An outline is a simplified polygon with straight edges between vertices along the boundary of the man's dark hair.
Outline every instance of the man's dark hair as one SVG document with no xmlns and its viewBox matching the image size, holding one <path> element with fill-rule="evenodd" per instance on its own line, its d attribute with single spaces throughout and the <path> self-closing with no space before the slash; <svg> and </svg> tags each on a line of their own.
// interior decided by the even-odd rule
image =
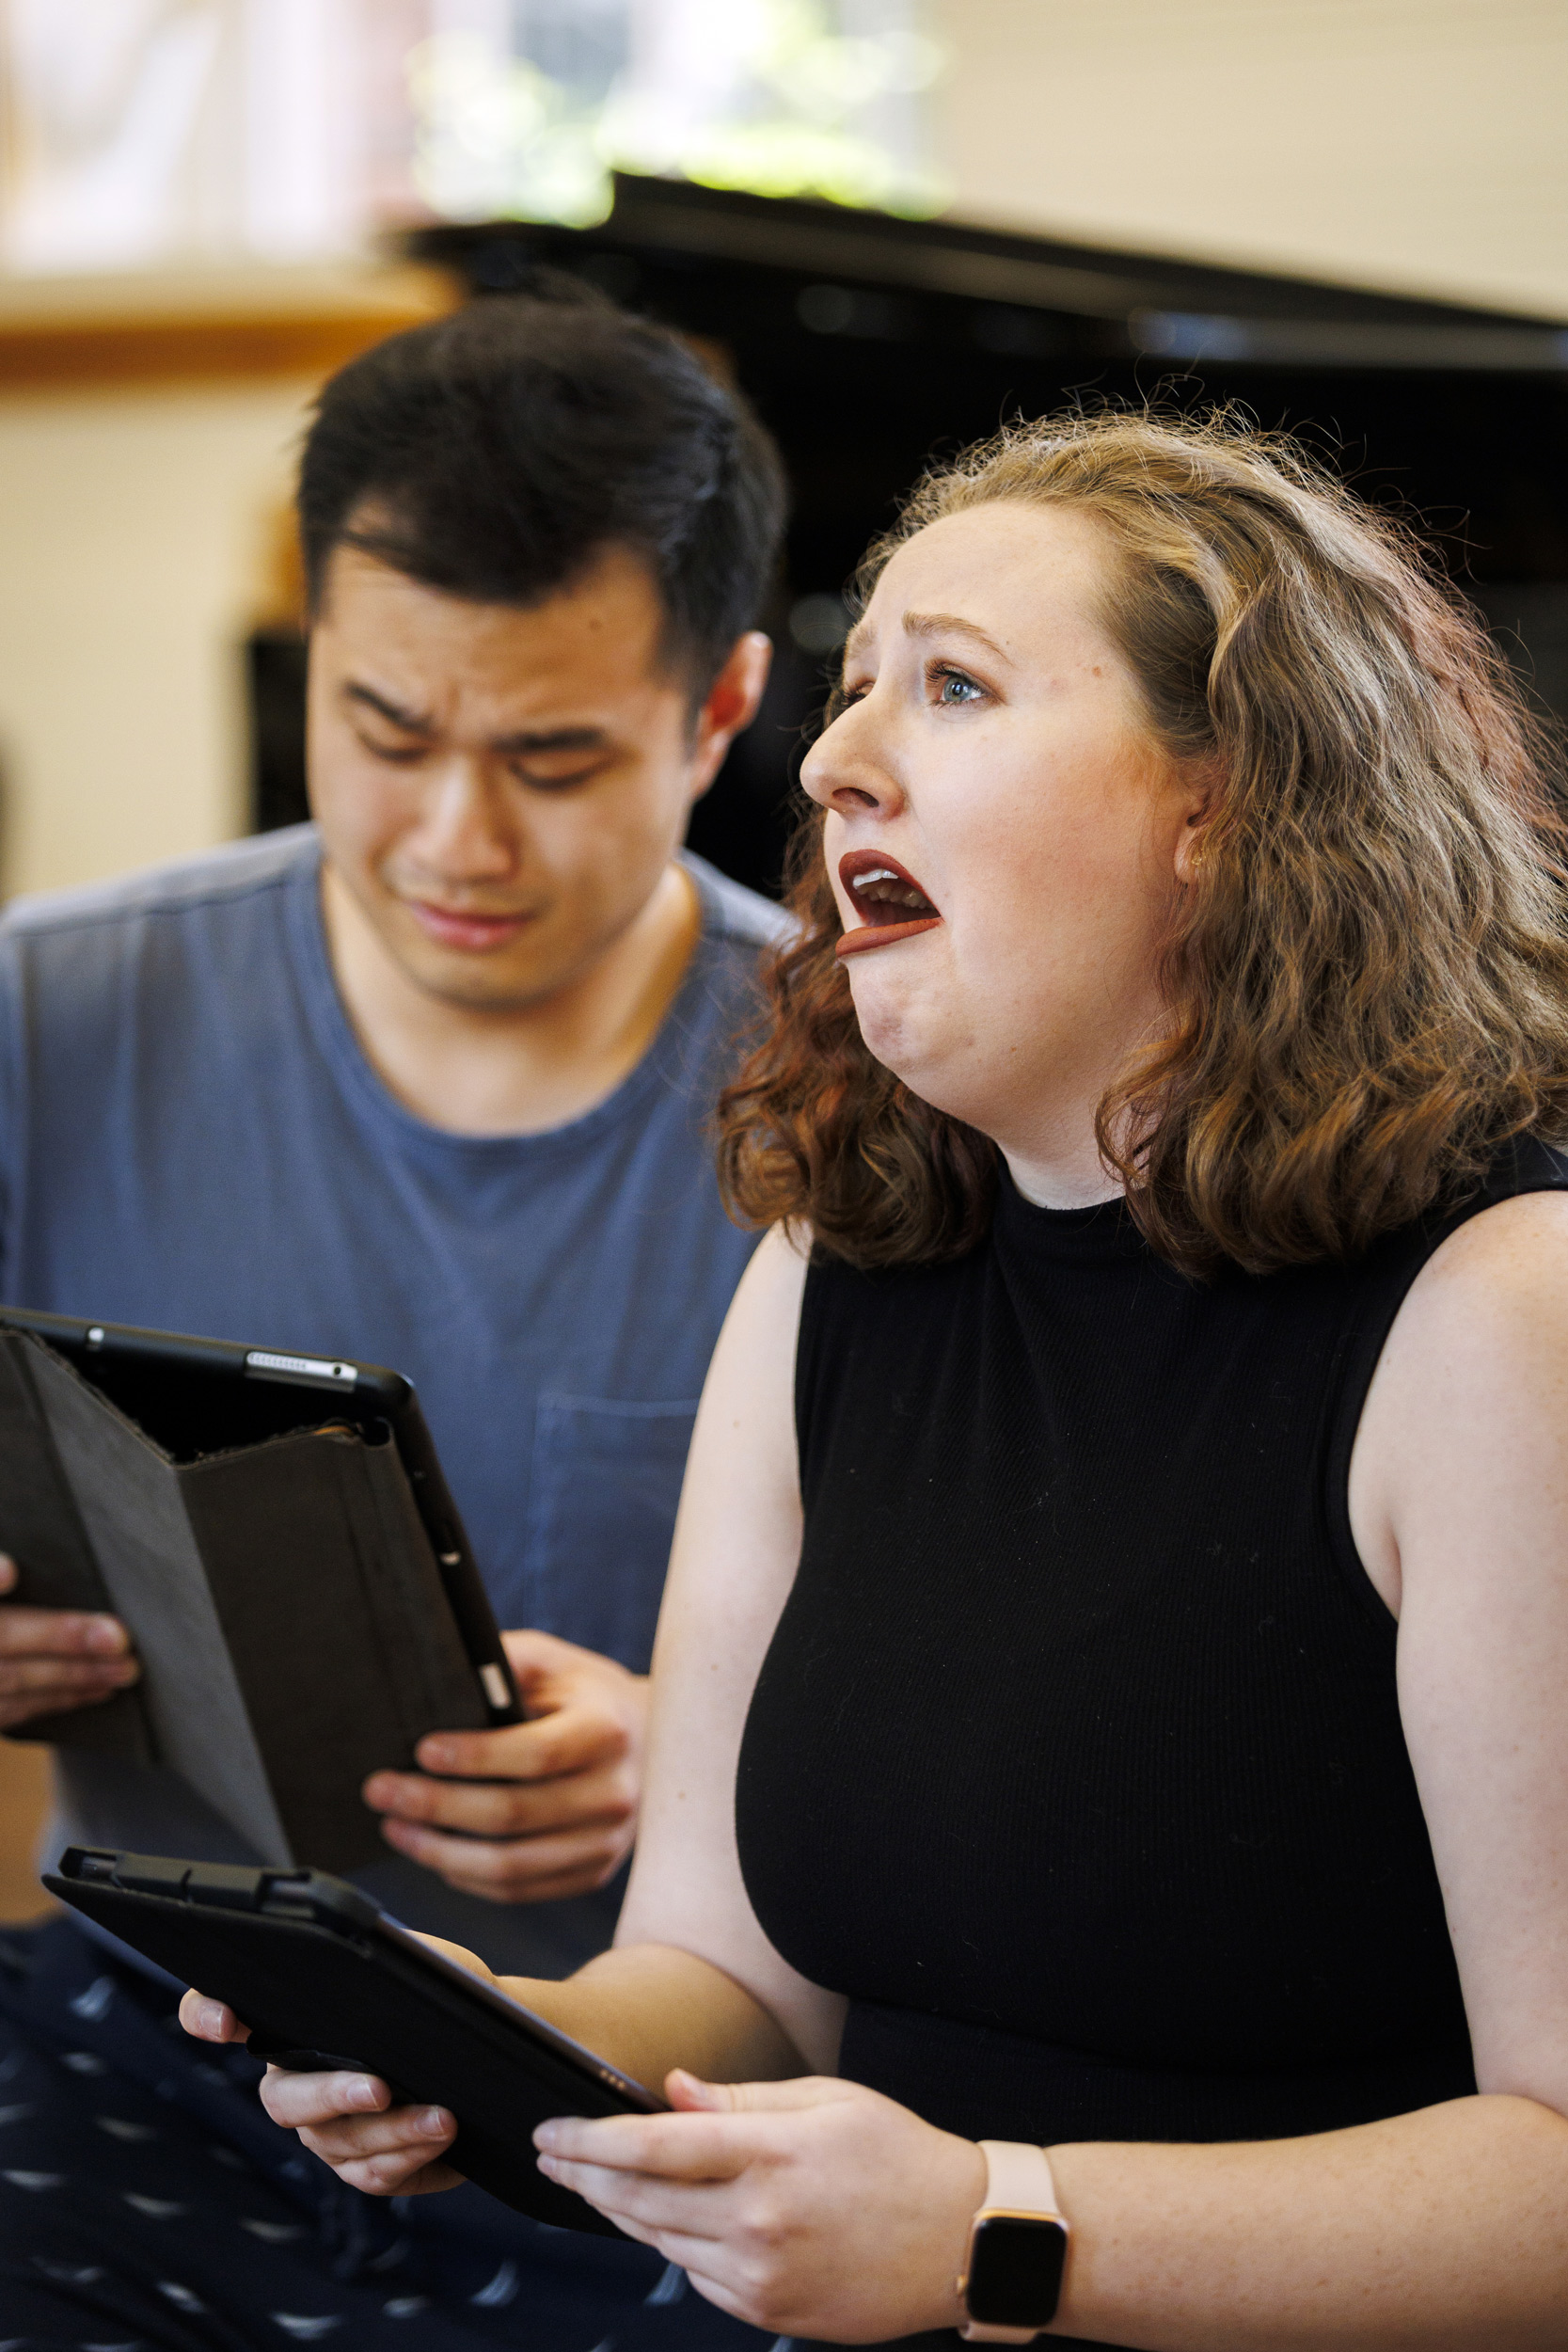
<svg viewBox="0 0 1568 2352">
<path fill-rule="evenodd" d="M 772 575 L 786 504 L 783 469 L 772 441 L 741 395 L 721 385 L 675 334 L 623 311 L 578 280 L 542 270 L 527 294 L 483 296 L 441 320 L 392 336 L 345 366 L 324 388 L 303 449 L 297 506 L 309 604 L 317 610 L 332 549 L 351 544 L 419 581 L 467 600 L 529 608 L 567 586 L 609 548 L 625 547 L 647 564 L 665 612 L 664 657 L 705 692 L 737 636 L 754 623 Z"/>
</svg>

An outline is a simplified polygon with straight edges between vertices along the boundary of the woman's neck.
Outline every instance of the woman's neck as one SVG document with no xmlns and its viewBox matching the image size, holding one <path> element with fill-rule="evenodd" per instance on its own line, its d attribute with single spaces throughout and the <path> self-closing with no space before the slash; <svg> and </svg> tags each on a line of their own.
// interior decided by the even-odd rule
<svg viewBox="0 0 1568 2352">
<path fill-rule="evenodd" d="M 1097 1132 L 1098 1116 L 1108 1089 L 1127 1064 L 1132 1046 L 1120 1040 L 1099 1054 L 1085 1050 L 1076 1068 L 1061 1070 L 1054 1099 L 1014 1100 L 992 1126 L 986 1125 L 1007 1165 L 1019 1192 L 1030 1204 L 1050 1209 L 1076 1209 L 1121 1198 L 1126 1186 L 1101 1157 Z"/>
<path fill-rule="evenodd" d="M 1121 1198 L 1125 1188 L 1118 1177 L 1105 1168 L 1091 1132 L 1081 1149 L 1049 1153 L 1019 1152 L 1003 1146 L 1003 1154 L 1020 1194 L 1034 1206 L 1056 1210 L 1085 1207 Z"/>
</svg>

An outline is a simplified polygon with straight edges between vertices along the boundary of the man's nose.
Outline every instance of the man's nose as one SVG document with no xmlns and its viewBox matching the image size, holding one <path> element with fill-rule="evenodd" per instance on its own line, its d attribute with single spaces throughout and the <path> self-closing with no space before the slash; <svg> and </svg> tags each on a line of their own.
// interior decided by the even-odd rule
<svg viewBox="0 0 1568 2352">
<path fill-rule="evenodd" d="M 519 846 L 515 818 L 508 797 L 480 760 L 455 752 L 438 769 L 421 811 L 413 844 L 419 855 L 451 879 L 487 879 L 510 871 L 517 861 Z"/>
</svg>

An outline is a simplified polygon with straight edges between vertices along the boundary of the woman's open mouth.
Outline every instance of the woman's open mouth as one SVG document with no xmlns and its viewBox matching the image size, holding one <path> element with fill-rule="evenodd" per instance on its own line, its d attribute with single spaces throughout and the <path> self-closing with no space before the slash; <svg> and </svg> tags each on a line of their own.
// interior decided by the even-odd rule
<svg viewBox="0 0 1568 2352">
<path fill-rule="evenodd" d="M 896 860 L 868 849 L 847 852 L 839 862 L 838 875 L 863 927 L 847 930 L 838 941 L 836 952 L 840 959 L 905 939 L 934 927 L 943 919 L 919 883 Z"/>
</svg>

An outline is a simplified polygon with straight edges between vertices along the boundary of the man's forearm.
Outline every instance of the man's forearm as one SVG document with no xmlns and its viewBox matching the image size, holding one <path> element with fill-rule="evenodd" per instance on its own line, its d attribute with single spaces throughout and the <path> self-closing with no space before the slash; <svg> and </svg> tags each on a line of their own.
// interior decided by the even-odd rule
<svg viewBox="0 0 1568 2352">
<path fill-rule="evenodd" d="M 1049 2151 L 1058 2199 L 1074 2233 L 1056 2333 L 1148 2345 L 1171 2352 L 1558 2352 L 1568 2340 L 1568 2121 L 1528 2098 L 1469 2098 L 1370 2125 L 1293 2140 L 1206 2147 L 1083 2143 Z"/>
<path fill-rule="evenodd" d="M 705 1960 L 667 1945 L 633 1945 L 610 1948 L 564 1981 L 499 1979 L 504 1990 L 657 2092 L 672 2068 L 683 2067 L 710 2081 L 784 2080 L 809 2072 L 799 2052 L 766 2008 L 732 1978 Z"/>
</svg>

